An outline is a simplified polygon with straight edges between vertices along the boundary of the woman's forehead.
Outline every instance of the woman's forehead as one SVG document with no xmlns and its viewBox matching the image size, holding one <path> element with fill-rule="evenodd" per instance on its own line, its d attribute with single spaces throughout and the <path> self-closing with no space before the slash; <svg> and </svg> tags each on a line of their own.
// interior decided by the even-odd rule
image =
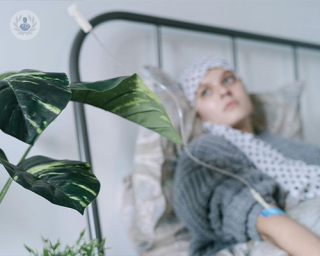
<svg viewBox="0 0 320 256">
<path fill-rule="evenodd" d="M 208 69 L 208 70 L 205 74 L 201 80 L 199 84 L 199 88 L 200 88 L 210 83 L 214 77 L 215 78 L 220 79 L 222 77 L 226 74 L 230 73 L 233 74 L 231 71 L 223 69 L 224 68 L 214 68 L 212 69 Z"/>
</svg>

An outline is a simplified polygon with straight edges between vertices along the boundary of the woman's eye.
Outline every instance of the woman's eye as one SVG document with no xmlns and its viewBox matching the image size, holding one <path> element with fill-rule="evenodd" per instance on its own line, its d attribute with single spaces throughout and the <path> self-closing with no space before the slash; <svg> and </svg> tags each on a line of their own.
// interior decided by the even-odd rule
<svg viewBox="0 0 320 256">
<path fill-rule="evenodd" d="M 229 76 L 227 77 L 223 80 L 224 82 L 228 80 L 231 82 L 229 83 L 233 83 L 235 79 L 234 76 Z M 205 92 L 212 89 L 208 88 L 206 89 L 204 89 L 201 93 L 202 96 L 206 95 Z"/>
<path fill-rule="evenodd" d="M 225 77 L 224 81 L 228 80 L 230 77 L 231 80 L 229 81 L 233 81 L 234 79 L 234 77 L 232 76 L 230 76 L 226 78 Z"/>
<path fill-rule="evenodd" d="M 204 91 L 205 92 L 210 89 L 206 89 L 202 91 L 201 95 L 204 95 Z"/>
</svg>

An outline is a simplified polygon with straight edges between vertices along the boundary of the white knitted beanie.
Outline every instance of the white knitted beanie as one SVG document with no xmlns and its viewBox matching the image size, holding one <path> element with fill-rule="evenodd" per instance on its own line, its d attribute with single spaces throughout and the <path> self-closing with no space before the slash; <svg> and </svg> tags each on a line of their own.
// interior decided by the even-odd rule
<svg viewBox="0 0 320 256">
<path fill-rule="evenodd" d="M 236 73 L 232 65 L 230 64 L 224 59 L 213 56 L 202 57 L 197 59 L 180 74 L 179 82 L 190 105 L 193 110 L 195 106 L 194 103 L 196 92 L 201 81 L 208 69 L 214 68 L 218 68 L 220 67 L 226 70 L 232 71 L 235 75 L 235 76 L 239 78 Z"/>
</svg>

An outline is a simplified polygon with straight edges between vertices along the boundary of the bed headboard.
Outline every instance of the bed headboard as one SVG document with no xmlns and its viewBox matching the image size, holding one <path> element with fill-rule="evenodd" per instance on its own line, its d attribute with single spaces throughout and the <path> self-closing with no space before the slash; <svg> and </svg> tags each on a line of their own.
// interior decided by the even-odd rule
<svg viewBox="0 0 320 256">
<path fill-rule="evenodd" d="M 239 62 L 237 58 L 238 44 L 238 39 L 243 39 L 257 42 L 261 42 L 276 45 L 282 45 L 291 48 L 293 76 L 293 80 L 300 80 L 301 73 L 299 69 L 298 49 L 303 49 L 320 50 L 320 45 L 301 41 L 292 40 L 276 37 L 236 30 L 206 25 L 187 22 L 179 20 L 170 19 L 135 13 L 127 12 L 109 12 L 97 16 L 89 21 L 93 29 L 103 23 L 116 20 L 123 20 L 131 22 L 136 22 L 146 24 L 155 27 L 156 31 L 155 41 L 157 46 L 156 49 L 157 63 L 158 67 L 163 68 L 162 28 L 170 28 L 193 31 L 215 35 L 222 35 L 230 38 L 230 44 L 231 58 L 236 70 L 240 68 Z M 74 108 L 80 159 L 87 162 L 92 166 L 86 123 L 86 118 L 83 104 L 74 102 Z M 73 42 L 69 61 L 71 82 L 80 82 L 81 80 L 79 65 L 80 54 L 82 46 L 87 34 L 80 29 Z M 97 204 L 96 199 L 87 209 L 88 219 L 90 230 L 90 238 L 102 238 Z"/>
</svg>

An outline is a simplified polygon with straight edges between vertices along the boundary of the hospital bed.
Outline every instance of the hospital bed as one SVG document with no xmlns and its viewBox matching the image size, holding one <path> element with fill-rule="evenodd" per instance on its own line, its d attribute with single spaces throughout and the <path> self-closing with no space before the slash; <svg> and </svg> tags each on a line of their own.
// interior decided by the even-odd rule
<svg viewBox="0 0 320 256">
<path fill-rule="evenodd" d="M 120 22 L 122 27 L 119 33 L 126 34 L 124 27 L 128 26 L 127 37 L 123 37 L 123 46 L 130 47 L 130 39 L 145 40 L 155 48 L 147 48 L 146 52 L 150 53 L 155 50 L 155 58 L 143 64 L 151 66 L 147 71 L 160 81 L 167 81 L 171 78 L 176 78 L 183 67 L 195 57 L 201 55 L 219 54 L 233 63 L 237 72 L 241 74 L 249 91 L 257 93 L 267 91 L 275 90 L 284 84 L 293 81 L 304 81 L 303 95 L 300 96 L 299 111 L 302 122 L 301 139 L 320 146 L 320 139 L 317 135 L 317 128 L 320 124 L 320 116 L 316 114 L 319 107 L 318 96 L 320 92 L 320 88 L 317 84 L 320 78 L 316 70 L 319 63 L 319 56 L 320 45 L 306 42 L 259 34 L 207 25 L 128 12 L 109 12 L 97 16 L 89 21 L 95 30 L 102 24 Z M 80 159 L 92 164 L 84 105 L 74 102 L 74 110 Z M 70 60 L 70 72 L 71 82 L 78 82 L 82 81 L 80 65 L 80 54 L 88 34 L 80 30 L 75 38 L 71 49 Z M 87 215 L 90 234 L 92 238 L 96 237 L 100 239 L 103 237 L 97 201 L 94 201 L 87 209 Z M 103 195 L 99 194 L 98 200 L 101 204 Z M 140 36 L 134 36 L 133 31 L 138 32 Z M 112 35 L 117 35 L 117 31 L 112 31 Z M 141 36 L 144 32 L 148 36 Z M 165 72 L 158 75 L 161 70 Z M 125 237 L 123 241 L 129 241 Z M 109 24 L 108 29 L 112 30 Z"/>
</svg>

